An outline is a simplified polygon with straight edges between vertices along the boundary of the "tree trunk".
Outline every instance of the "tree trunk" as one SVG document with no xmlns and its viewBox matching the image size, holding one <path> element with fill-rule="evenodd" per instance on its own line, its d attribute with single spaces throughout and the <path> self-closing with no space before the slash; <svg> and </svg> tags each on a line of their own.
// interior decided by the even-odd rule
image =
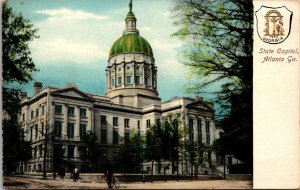
<svg viewBox="0 0 300 190">
<path fill-rule="evenodd" d="M 152 160 L 151 174 L 151 182 L 153 182 L 153 172 L 154 160 Z"/>
</svg>

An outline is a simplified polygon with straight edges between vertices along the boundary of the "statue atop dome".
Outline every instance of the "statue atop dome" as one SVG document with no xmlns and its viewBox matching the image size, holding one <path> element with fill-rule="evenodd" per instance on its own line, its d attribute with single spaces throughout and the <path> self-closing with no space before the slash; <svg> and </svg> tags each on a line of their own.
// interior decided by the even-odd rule
<svg viewBox="0 0 300 190">
<path fill-rule="evenodd" d="M 132 11 L 132 0 L 130 0 L 129 6 L 129 10 Z"/>
</svg>

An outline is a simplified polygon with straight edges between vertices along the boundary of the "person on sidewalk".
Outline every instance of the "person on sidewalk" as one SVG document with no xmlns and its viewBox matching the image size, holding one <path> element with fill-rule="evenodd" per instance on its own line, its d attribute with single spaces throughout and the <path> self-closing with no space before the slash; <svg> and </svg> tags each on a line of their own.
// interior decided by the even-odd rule
<svg viewBox="0 0 300 190">
<path fill-rule="evenodd" d="M 62 166 L 59 171 L 59 174 L 62 180 L 64 181 L 65 173 L 65 168 L 66 167 Z"/>
<path fill-rule="evenodd" d="M 112 188 L 113 173 L 113 170 L 110 166 L 106 173 L 106 180 L 108 187 L 108 188 Z"/>
<path fill-rule="evenodd" d="M 77 167 L 75 166 L 74 170 L 73 171 L 73 181 L 76 182 L 78 180 L 79 176 L 79 172 Z"/>
</svg>

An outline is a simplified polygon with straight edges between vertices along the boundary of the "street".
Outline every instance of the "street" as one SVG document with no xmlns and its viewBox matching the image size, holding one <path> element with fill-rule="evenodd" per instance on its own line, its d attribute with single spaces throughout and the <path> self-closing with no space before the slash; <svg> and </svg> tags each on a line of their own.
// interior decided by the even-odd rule
<svg viewBox="0 0 300 190">
<path fill-rule="evenodd" d="M 252 189 L 252 181 L 246 181 L 214 180 L 210 180 L 208 181 L 170 181 L 166 182 L 158 181 L 151 183 L 124 183 L 120 182 L 122 186 L 118 189 Z M 107 189 L 107 183 L 99 183 L 91 182 L 89 183 L 80 181 L 76 182 L 71 181 L 70 179 L 66 179 L 63 181 L 60 179 L 54 180 L 50 179 L 46 180 L 26 178 L 11 177 L 9 178 L 4 178 L 3 182 L 4 184 L 4 189 Z"/>
</svg>

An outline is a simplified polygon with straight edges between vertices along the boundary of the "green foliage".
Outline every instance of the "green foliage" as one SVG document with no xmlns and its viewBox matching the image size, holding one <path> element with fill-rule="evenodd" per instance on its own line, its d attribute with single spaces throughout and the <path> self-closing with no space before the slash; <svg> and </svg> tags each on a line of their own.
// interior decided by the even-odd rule
<svg viewBox="0 0 300 190">
<path fill-rule="evenodd" d="M 92 167 L 96 167 L 97 160 L 100 154 L 100 152 L 97 146 L 97 138 L 96 134 L 91 131 L 87 131 L 84 135 L 82 141 L 85 145 L 86 146 L 81 146 L 79 149 L 80 158 L 83 160 L 88 161 L 88 162 L 93 164 L 94 166 Z"/>
<path fill-rule="evenodd" d="M 32 79 L 31 75 L 33 71 L 37 71 L 32 59 L 30 56 L 31 54 L 29 47 L 29 42 L 38 37 L 37 34 L 37 29 L 31 24 L 29 20 L 25 19 L 21 14 L 14 13 L 12 9 L 6 3 L 2 3 L 2 36 L 3 50 L 2 48 L 3 56 L 3 78 L 4 82 L 8 83 L 15 82 L 22 83 L 26 83 Z"/>
<path fill-rule="evenodd" d="M 27 141 L 24 140 L 24 131 L 16 120 L 10 120 L 12 119 L 8 120 L 3 120 L 3 163 L 4 169 L 7 173 L 8 172 L 14 171 L 19 161 L 26 161 L 31 159 L 32 157 L 32 153 L 31 142 Z"/>
<path fill-rule="evenodd" d="M 62 166 L 63 162 L 64 155 L 65 151 L 65 149 L 64 149 L 62 144 L 54 144 L 53 151 L 53 159 L 55 170 L 56 170 L 60 167 Z"/>
<path fill-rule="evenodd" d="M 37 30 L 32 25 L 29 20 L 24 19 L 22 15 L 14 13 L 7 3 L 2 3 L 2 40 L 3 80 L 4 87 L 3 90 L 3 106 L 4 114 L 8 119 L 3 121 L 3 165 L 8 171 L 12 171 L 17 163 L 20 161 L 26 161 L 32 158 L 31 143 L 24 140 L 24 132 L 19 123 L 18 118 L 20 111 L 20 107 L 19 90 L 7 88 L 9 83 L 15 82 L 23 84 L 32 79 L 31 74 L 38 69 L 36 69 L 31 57 L 30 58 L 29 42 L 38 37 L 36 34 Z"/>
<path fill-rule="evenodd" d="M 146 147 L 145 156 L 148 161 L 158 161 L 163 158 L 163 150 L 161 149 L 163 142 L 161 138 L 158 138 L 161 136 L 161 132 L 160 128 L 156 125 L 152 126 L 151 127 L 147 132 L 146 135 Z"/>
<path fill-rule="evenodd" d="M 190 76 L 192 76 L 193 83 L 188 90 L 195 93 L 213 93 L 216 97 L 216 102 L 220 104 L 223 112 L 227 114 L 219 118 L 224 129 L 225 134 L 219 142 L 225 143 L 223 148 L 225 148 L 227 153 L 233 154 L 238 158 L 249 165 L 253 164 L 252 163 L 252 100 L 253 82 L 252 78 L 253 70 L 253 40 L 252 36 L 253 32 L 253 6 L 251 0 L 240 1 L 236 0 L 213 1 L 207 0 L 177 0 L 176 6 L 174 10 L 177 14 L 177 21 L 174 23 L 181 28 L 173 35 L 185 41 L 186 45 L 181 53 L 181 58 L 183 63 L 189 66 L 190 70 Z M 220 90 L 211 90 L 216 84 L 221 85 Z"/>
<path fill-rule="evenodd" d="M 134 172 L 136 171 L 138 166 L 144 161 L 145 157 L 144 149 L 145 147 L 145 136 L 140 134 L 134 130 L 133 129 L 130 133 L 130 134 L 128 139 L 121 139 L 121 141 L 123 141 L 119 147 L 119 157 L 117 165 L 118 165 L 119 170 L 121 170 L 127 172 Z"/>
</svg>

